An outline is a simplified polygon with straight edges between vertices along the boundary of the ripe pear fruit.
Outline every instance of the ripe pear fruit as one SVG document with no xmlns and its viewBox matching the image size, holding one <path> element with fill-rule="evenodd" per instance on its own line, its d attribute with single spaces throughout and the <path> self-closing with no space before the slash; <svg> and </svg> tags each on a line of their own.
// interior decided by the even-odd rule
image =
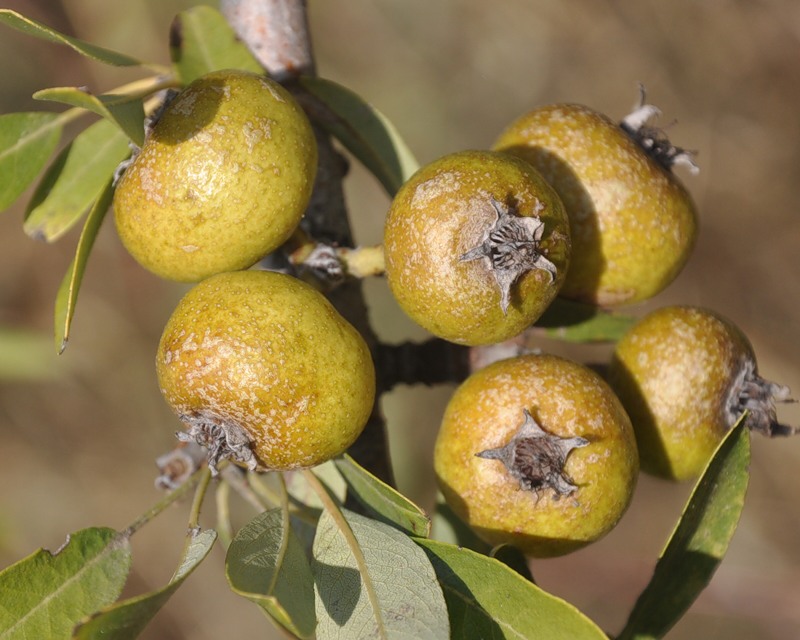
<svg viewBox="0 0 800 640">
<path fill-rule="evenodd" d="M 594 372 L 580 364 L 553 355 L 531 354 L 498 361 L 472 374 L 456 391 L 447 406 L 434 449 L 434 464 L 439 486 L 449 506 L 489 545 L 512 544 L 533 557 L 561 556 L 597 540 L 615 526 L 630 503 L 638 474 L 638 454 L 630 419 L 608 385 Z"/>
<path fill-rule="evenodd" d="M 367 345 L 358 333 L 316 289 L 290 276 L 266 271 L 241 271 L 212 276 L 191 289 L 179 303 L 165 327 L 157 352 L 156 365 L 159 384 L 165 399 L 189 429 L 178 438 L 197 442 L 209 448 L 209 462 L 213 469 L 225 457 L 252 469 L 283 470 L 315 466 L 343 452 L 360 434 L 372 410 L 375 393 L 375 371 Z"/>
<path fill-rule="evenodd" d="M 651 312 L 630 329 L 617 344 L 609 369 L 609 380 L 629 414 L 635 430 L 643 470 L 656 476 L 679 481 L 693 479 L 701 474 L 725 435 L 747 410 L 746 426 L 767 436 L 793 434 L 796 430 L 777 422 L 775 402 L 791 402 L 789 388 L 759 377 L 754 351 L 747 337 L 733 322 L 707 309 L 688 306 L 668 306 Z"/>
<path fill-rule="evenodd" d="M 657 130 L 640 124 L 643 116 L 634 119 L 639 128 L 631 133 L 604 115 L 584 106 L 572 104 L 558 104 L 540 107 L 514 121 L 500 136 L 493 147 L 524 159 L 538 170 L 560 195 L 568 214 L 573 247 L 570 269 L 560 292 L 562 297 L 607 307 L 644 301 L 662 291 L 680 272 L 694 247 L 697 230 L 697 216 L 691 196 L 670 169 L 670 163 L 691 163 L 689 154 L 664 142 Z M 663 162 L 650 154 L 638 141 L 643 135 L 645 144 L 662 152 Z M 654 112 L 642 105 L 648 115 Z"/>
<path fill-rule="evenodd" d="M 463 345 L 491 344 L 514 337 L 537 320 L 557 294 L 567 272 L 570 253 L 569 229 L 564 208 L 556 193 L 532 167 L 515 157 L 488 151 L 463 151 L 442 157 L 417 171 L 400 189 L 393 200 L 384 228 L 384 248 L 387 280 L 395 299 L 412 320 L 438 337 Z"/>
<path fill-rule="evenodd" d="M 115 219 L 119 237 L 131 255 L 145 268 L 166 279 L 193 283 L 216 273 L 247 268 L 282 244 L 297 226 L 309 202 L 317 166 L 317 147 L 308 119 L 290 94 L 274 81 L 250 72 L 228 70 L 210 73 L 195 80 L 166 106 L 137 156 L 123 174 L 114 193 Z"/>
</svg>

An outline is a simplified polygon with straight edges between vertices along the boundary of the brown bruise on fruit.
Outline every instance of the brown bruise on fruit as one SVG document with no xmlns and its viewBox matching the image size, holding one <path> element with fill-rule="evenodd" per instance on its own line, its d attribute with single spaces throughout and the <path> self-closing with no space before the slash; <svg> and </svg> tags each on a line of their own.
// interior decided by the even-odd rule
<svg viewBox="0 0 800 640">
<path fill-rule="evenodd" d="M 298 224 L 309 200 L 316 170 L 317 151 L 313 133 L 304 113 L 283 88 L 261 76 L 244 72 L 225 71 L 208 74 L 195 81 L 169 103 L 138 154 L 119 180 L 114 197 L 115 218 L 121 241 L 138 262 L 159 276 L 180 281 L 196 281 L 215 273 L 247 268 L 285 241 Z"/>
<path fill-rule="evenodd" d="M 610 368 L 610 381 L 626 408 L 635 428 L 643 470 L 662 477 L 681 480 L 698 477 L 725 434 L 741 416 L 745 408 L 749 410 L 748 426 L 764 431 L 779 430 L 775 418 L 773 399 L 788 396 L 788 389 L 762 380 L 757 376 L 755 355 L 747 338 L 730 322 L 707 310 L 693 307 L 673 306 L 660 309 L 646 316 L 618 342 Z"/>
<path fill-rule="evenodd" d="M 588 445 L 589 441 L 581 437 L 563 438 L 547 433 L 535 420 L 528 411 L 523 409 L 524 420 L 519 429 L 505 446 L 483 450 L 475 455 L 481 458 L 497 460 L 502 462 L 512 477 L 519 481 L 521 489 L 535 492 L 537 499 L 541 490 L 551 489 L 556 493 L 554 499 L 571 494 L 578 488 L 564 472 L 564 466 L 571 450 Z"/>
<path fill-rule="evenodd" d="M 557 191 L 568 213 L 573 248 L 571 265 L 560 294 L 565 297 L 603 306 L 612 306 L 646 300 L 662 290 L 676 277 L 688 258 L 696 236 L 696 213 L 691 197 L 678 180 L 640 149 L 632 138 L 619 126 L 605 116 L 581 105 L 564 104 L 541 107 L 523 116 L 509 126 L 496 141 L 494 148 L 517 156 L 532 164 Z"/>
<path fill-rule="evenodd" d="M 541 269 L 549 273 L 553 282 L 557 274 L 557 267 L 543 255 L 540 247 L 545 228 L 544 224 L 538 217 L 520 217 L 509 206 L 492 198 L 491 203 L 497 215 L 494 223 L 487 231 L 481 244 L 458 258 L 463 261 L 486 258 L 501 292 L 500 306 L 506 315 L 510 302 L 511 288 L 524 273 L 536 269 Z"/>
<path fill-rule="evenodd" d="M 620 403 L 599 376 L 582 366 L 555 356 L 526 355 L 497 362 L 475 373 L 457 389 L 448 405 L 435 446 L 434 461 L 439 486 L 451 508 L 485 540 L 492 545 L 510 543 L 532 555 L 542 557 L 561 555 L 581 547 L 607 533 L 621 517 L 629 503 L 638 473 L 638 459 L 632 427 Z M 503 464 L 492 464 L 475 453 L 505 446 L 517 434 L 523 409 L 527 410 L 547 433 L 562 439 L 585 438 L 589 444 L 571 451 L 561 470 L 576 488 L 567 498 L 554 491 L 525 491 Z"/>
<path fill-rule="evenodd" d="M 159 346 L 157 368 L 160 387 L 168 403 L 186 424 L 189 432 L 180 439 L 193 440 L 209 448 L 213 463 L 225 458 L 259 469 L 286 469 L 314 466 L 344 451 L 360 433 L 372 409 L 375 389 L 374 370 L 366 344 L 317 291 L 293 278 L 276 273 L 251 271 L 221 274 L 205 281 L 190 291 L 177 308 L 166 327 Z"/>
<path fill-rule="evenodd" d="M 555 296 L 567 271 L 570 245 L 567 221 L 562 205 L 549 185 L 525 163 L 505 155 L 483 151 L 467 151 L 446 156 L 419 170 L 400 190 L 393 201 L 385 226 L 384 241 L 387 280 L 396 300 L 412 319 L 433 334 L 459 344 L 491 344 L 513 337 L 535 321 Z M 501 306 L 502 292 L 487 260 L 459 260 L 462 256 L 482 244 L 497 219 L 494 201 L 511 205 L 520 217 L 536 217 L 545 225 L 540 244 L 541 253 L 557 268 L 555 279 L 548 270 L 535 269 L 522 274 L 511 288 L 510 302 L 505 314 Z"/>
</svg>

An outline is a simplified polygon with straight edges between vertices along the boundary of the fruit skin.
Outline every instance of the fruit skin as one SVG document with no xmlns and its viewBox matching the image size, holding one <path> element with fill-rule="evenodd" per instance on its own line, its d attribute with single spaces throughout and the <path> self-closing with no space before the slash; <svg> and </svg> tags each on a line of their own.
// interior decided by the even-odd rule
<svg viewBox="0 0 800 640">
<path fill-rule="evenodd" d="M 359 333 L 312 287 L 288 275 L 262 271 L 243 271 L 216 275 L 195 286 L 182 299 L 168 321 L 159 344 L 156 361 L 159 386 L 169 405 L 190 427 L 209 423 L 240 426 L 247 433 L 259 468 L 281 470 L 314 466 L 343 452 L 361 432 L 371 412 L 375 393 L 375 373 L 369 350 Z"/>
<path fill-rule="evenodd" d="M 623 336 L 616 346 L 609 370 L 609 380 L 629 414 L 635 429 L 643 470 L 659 477 L 681 481 L 699 476 L 728 430 L 733 426 L 746 407 L 751 410 L 749 426 L 769 433 L 776 428 L 773 398 L 788 400 L 788 389 L 763 380 L 757 376 L 755 354 L 746 336 L 730 321 L 709 310 L 686 306 L 671 306 L 656 310 L 643 318 Z M 769 393 L 766 406 L 748 401 L 745 387 L 748 382 Z"/>
<path fill-rule="evenodd" d="M 688 259 L 695 242 L 697 227 L 695 206 L 688 192 L 672 173 L 652 158 L 618 125 L 605 116 L 584 106 L 572 104 L 557 104 L 538 108 L 514 121 L 499 137 L 493 147 L 522 158 L 533 165 L 558 192 L 568 212 L 573 248 L 571 265 L 560 294 L 564 297 L 602 306 L 614 306 L 646 300 L 663 290 L 678 274 Z"/>
<path fill-rule="evenodd" d="M 270 79 L 248 72 L 228 70 L 210 73 L 192 82 L 165 109 L 139 153 L 121 177 L 114 194 L 115 221 L 120 238 L 131 255 L 147 269 L 164 278 L 192 283 L 217 273 L 247 268 L 282 244 L 296 228 L 309 202 L 317 166 L 317 146 L 308 119 L 289 93 Z"/>
<path fill-rule="evenodd" d="M 530 166 L 512 157 L 487 151 L 465 151 L 445 156 L 422 168 L 405 183 L 394 199 L 385 224 L 384 245 L 387 279 L 392 292 L 403 310 L 417 323 L 435 335 L 458 344 L 473 345 L 496 343 L 515 336 L 535 321 L 558 293 L 568 266 L 570 247 L 568 225 L 563 207 L 556 194 Z M 538 217 L 545 225 L 540 245 L 542 255 L 556 267 L 554 279 L 546 269 L 536 268 L 526 272 L 511 286 L 510 304 L 504 314 L 501 304 L 501 289 L 487 259 L 461 260 L 463 255 L 481 245 L 498 217 L 493 200 L 504 205 L 513 205 L 518 215 L 524 217 Z"/>
<path fill-rule="evenodd" d="M 629 504 L 638 474 L 638 457 L 630 421 L 615 395 L 599 376 L 584 366 L 556 356 L 531 354 L 499 361 L 471 375 L 457 390 L 447 406 L 434 451 L 434 464 L 440 488 L 449 506 L 487 542 L 493 545 L 510 543 L 530 555 L 541 557 L 559 556 L 580 548 L 604 535 L 617 523 Z M 563 438 L 582 437 L 589 441 L 587 445 L 571 450 L 563 470 L 577 488 L 570 495 L 560 496 L 552 489 L 542 489 L 537 492 L 524 490 L 500 461 L 476 457 L 484 450 L 505 445 L 516 433 L 523 420 L 523 409 L 527 409 L 546 432 Z"/>
</svg>

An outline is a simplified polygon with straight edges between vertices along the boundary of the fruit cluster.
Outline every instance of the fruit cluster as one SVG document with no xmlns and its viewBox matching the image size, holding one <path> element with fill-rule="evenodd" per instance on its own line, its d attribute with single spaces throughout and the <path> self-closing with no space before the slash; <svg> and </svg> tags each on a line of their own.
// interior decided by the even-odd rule
<svg viewBox="0 0 800 640">
<path fill-rule="evenodd" d="M 265 271 L 243 271 L 285 242 L 297 227 L 309 201 L 317 167 L 317 147 L 308 118 L 288 91 L 266 77 L 238 70 L 206 74 L 189 85 L 166 106 L 115 188 L 114 206 L 117 229 L 124 246 L 141 265 L 167 279 L 198 283 L 179 303 L 164 329 L 156 359 L 158 379 L 163 395 L 188 429 L 177 437 L 206 446 L 212 471 L 225 459 L 255 470 L 285 470 L 316 465 L 344 451 L 358 437 L 373 409 L 376 373 L 365 340 L 316 289 L 288 275 Z"/>
<path fill-rule="evenodd" d="M 692 154 L 670 144 L 660 130 L 648 124 L 659 111 L 646 103 L 643 90 L 639 106 L 619 124 L 584 106 L 569 104 L 546 105 L 518 118 L 499 136 L 491 151 L 467 151 L 446 156 L 419 170 L 397 193 L 386 221 L 384 240 L 387 282 L 400 305 L 412 319 L 438 337 L 464 345 L 483 345 L 511 339 L 536 322 L 557 296 L 604 309 L 648 300 L 673 281 L 690 256 L 697 230 L 695 205 L 671 168 L 679 163 L 696 172 Z M 440 488 L 450 508 L 491 545 L 511 544 L 534 556 L 562 555 L 597 539 L 615 526 L 630 502 L 639 469 L 677 480 L 699 476 L 725 434 L 744 413 L 750 428 L 771 435 L 793 431 L 777 423 L 774 402 L 789 400 L 789 389 L 759 378 L 752 348 L 736 326 L 707 310 L 671 306 L 645 317 L 620 341 L 610 368 L 609 384 L 585 366 L 554 356 L 530 354 L 504 359 L 474 373 L 459 387 L 448 405 L 435 446 L 434 463 Z"/>
<path fill-rule="evenodd" d="M 206 446 L 212 470 L 225 459 L 255 470 L 283 470 L 316 465 L 341 453 L 357 439 L 373 409 L 376 387 L 374 366 L 366 342 L 317 290 L 290 275 L 246 269 L 283 244 L 296 230 L 309 201 L 317 163 L 315 139 L 307 118 L 288 92 L 265 77 L 228 70 L 200 77 L 169 103 L 117 185 L 114 202 L 118 233 L 131 254 L 145 267 L 166 278 L 199 283 L 181 301 L 166 326 L 157 352 L 157 376 L 165 398 L 187 427 L 178 438 Z M 649 121 L 658 112 L 641 95 L 641 104 L 619 124 L 584 106 L 563 104 L 541 107 L 511 123 L 489 150 L 462 151 L 445 156 L 418 170 L 396 193 L 386 219 L 383 248 L 386 281 L 402 309 L 417 323 L 441 339 L 469 347 L 506 342 L 533 326 L 557 296 L 603 309 L 647 300 L 666 288 L 688 260 L 697 230 L 695 205 L 671 168 L 678 163 L 696 171 L 692 154 L 674 146 Z M 450 399 L 435 446 L 434 464 L 442 493 L 452 509 L 491 545 L 510 543 L 535 556 L 562 555 L 600 538 L 618 522 L 631 500 L 639 469 L 676 480 L 698 476 L 724 435 L 743 414 L 750 428 L 771 435 L 793 431 L 777 422 L 774 401 L 789 400 L 789 389 L 759 378 L 752 346 L 734 325 L 707 310 L 670 306 L 642 318 L 617 345 L 607 381 L 585 366 L 556 356 L 528 353 L 496 362 L 468 377 Z"/>
</svg>

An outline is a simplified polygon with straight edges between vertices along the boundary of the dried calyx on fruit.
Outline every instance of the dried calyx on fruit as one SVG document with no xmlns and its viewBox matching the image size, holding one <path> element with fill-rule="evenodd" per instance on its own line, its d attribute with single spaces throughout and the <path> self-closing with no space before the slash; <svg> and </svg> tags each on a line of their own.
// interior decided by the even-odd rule
<svg viewBox="0 0 800 640">
<path fill-rule="evenodd" d="M 757 374 L 755 358 L 745 360 L 740 371 L 733 384 L 725 407 L 729 424 L 733 425 L 746 411 L 747 415 L 745 419 L 747 427 L 766 436 L 791 435 L 798 432 L 798 428 L 782 424 L 778 421 L 775 403 L 796 402 L 791 396 L 789 387 L 764 379 Z"/>
<path fill-rule="evenodd" d="M 518 215 L 507 205 L 491 197 L 491 203 L 497 215 L 497 219 L 488 230 L 486 239 L 478 246 L 460 256 L 460 261 L 466 261 L 487 258 L 492 272 L 501 291 L 500 305 L 505 315 L 509 305 L 512 285 L 525 273 L 534 269 L 542 269 L 550 274 L 550 282 L 554 281 L 558 271 L 556 266 L 542 254 L 541 243 L 546 225 L 537 217 L 523 217 Z"/>
<path fill-rule="evenodd" d="M 487 449 L 476 454 L 480 458 L 500 460 L 512 476 L 518 480 L 522 489 L 532 491 L 538 495 L 540 490 L 551 488 L 555 493 L 555 499 L 572 493 L 578 488 L 565 473 L 564 468 L 567 458 L 573 449 L 583 447 L 589 444 L 588 440 L 579 436 L 564 438 L 545 432 L 528 411 L 523 409 L 524 421 L 519 430 L 505 446 L 496 448 Z"/>
<path fill-rule="evenodd" d="M 648 124 L 653 118 L 661 115 L 661 110 L 657 107 L 646 102 L 646 93 L 644 85 L 639 84 L 639 101 L 632 112 L 624 117 L 619 126 L 627 133 L 653 158 L 669 171 L 674 165 L 681 165 L 685 167 L 693 174 L 699 173 L 699 168 L 694 159 L 696 152 L 683 149 L 672 144 L 663 129 Z"/>
</svg>

